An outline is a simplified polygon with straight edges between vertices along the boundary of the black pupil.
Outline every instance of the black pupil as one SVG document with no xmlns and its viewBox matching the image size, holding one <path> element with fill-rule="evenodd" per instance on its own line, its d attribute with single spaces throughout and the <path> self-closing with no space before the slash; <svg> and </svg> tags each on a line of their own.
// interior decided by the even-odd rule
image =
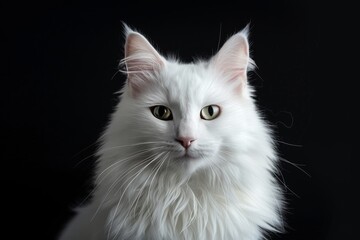
<svg viewBox="0 0 360 240">
<path fill-rule="evenodd" d="M 210 116 L 212 116 L 214 112 L 213 109 L 213 107 L 211 106 L 208 107 L 208 112 Z"/>
<path fill-rule="evenodd" d="M 167 109 L 166 108 L 161 106 L 162 107 L 159 107 L 158 113 L 160 117 L 165 117 L 165 115 L 167 111 Z"/>
</svg>

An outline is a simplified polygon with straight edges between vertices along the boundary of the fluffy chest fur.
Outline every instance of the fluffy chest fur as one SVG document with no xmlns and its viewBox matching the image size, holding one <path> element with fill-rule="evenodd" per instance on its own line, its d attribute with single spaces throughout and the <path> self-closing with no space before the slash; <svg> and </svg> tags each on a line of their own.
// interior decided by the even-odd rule
<svg viewBox="0 0 360 240">
<path fill-rule="evenodd" d="M 272 193 L 272 183 L 260 184 L 253 184 L 249 186 L 242 185 L 243 179 L 232 178 L 231 174 L 223 177 L 219 176 L 220 172 L 216 170 L 198 172 L 197 176 L 190 179 L 182 179 L 178 176 L 171 176 L 165 173 L 150 174 L 148 178 L 131 182 L 124 196 L 119 193 L 121 200 L 110 203 L 110 211 L 107 219 L 109 228 L 114 239 L 221 239 L 258 239 L 261 235 L 261 228 L 270 229 L 279 223 L 276 214 L 273 210 L 281 206 L 276 194 Z M 226 169 L 234 174 L 241 177 L 241 172 L 237 169 Z M 264 178 L 266 176 L 256 176 Z"/>
</svg>

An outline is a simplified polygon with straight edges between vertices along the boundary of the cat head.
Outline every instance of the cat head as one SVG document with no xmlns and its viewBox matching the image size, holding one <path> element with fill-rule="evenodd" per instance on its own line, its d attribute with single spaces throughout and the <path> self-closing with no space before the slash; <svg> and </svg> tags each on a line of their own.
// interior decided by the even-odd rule
<svg viewBox="0 0 360 240">
<path fill-rule="evenodd" d="M 246 151 L 253 143 L 254 134 L 259 126 L 256 113 L 252 98 L 252 90 L 248 83 L 247 74 L 254 64 L 249 55 L 248 27 L 230 37 L 216 54 L 208 60 L 189 63 L 181 63 L 177 60 L 166 58 L 155 49 L 143 35 L 126 27 L 125 58 L 120 62 L 128 78 L 122 92 L 121 100 L 110 125 L 108 132 L 114 147 L 123 145 L 134 146 L 143 158 L 158 164 L 186 169 L 187 172 L 192 173 L 199 169 L 211 166 L 224 164 L 232 153 L 240 151 Z"/>
</svg>

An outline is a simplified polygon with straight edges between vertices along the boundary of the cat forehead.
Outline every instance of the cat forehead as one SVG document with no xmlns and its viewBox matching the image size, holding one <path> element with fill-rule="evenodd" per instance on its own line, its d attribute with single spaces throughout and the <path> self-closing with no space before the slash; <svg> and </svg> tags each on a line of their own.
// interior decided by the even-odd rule
<svg viewBox="0 0 360 240">
<path fill-rule="evenodd" d="M 167 97 L 174 101 L 181 100 L 179 99 L 191 101 L 197 100 L 199 101 L 211 96 L 215 90 L 219 88 L 218 83 L 208 67 L 206 63 L 201 62 L 197 63 L 185 64 L 174 63 L 170 63 L 162 73 L 160 77 L 162 84 L 166 89 Z"/>
<path fill-rule="evenodd" d="M 192 79 L 206 75 L 208 71 L 208 64 L 204 62 L 188 63 L 179 63 L 175 61 L 170 62 L 170 60 L 163 72 L 164 74 L 165 75 L 173 80 L 177 81 L 179 79 Z"/>
</svg>

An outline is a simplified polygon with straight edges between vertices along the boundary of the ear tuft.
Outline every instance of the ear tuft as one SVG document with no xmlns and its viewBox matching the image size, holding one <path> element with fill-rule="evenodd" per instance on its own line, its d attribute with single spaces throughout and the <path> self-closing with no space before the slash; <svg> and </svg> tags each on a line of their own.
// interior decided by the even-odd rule
<svg viewBox="0 0 360 240">
<path fill-rule="evenodd" d="M 241 89 L 245 86 L 247 82 L 247 71 L 252 69 L 255 65 L 255 64 L 249 55 L 249 44 L 248 40 L 249 30 L 249 23 L 244 29 L 230 37 L 224 44 L 218 52 L 211 60 L 210 64 L 217 72 L 221 74 L 224 79 L 228 82 L 235 85 L 237 89 Z"/>
<path fill-rule="evenodd" d="M 128 76 L 128 81 L 130 88 L 133 93 L 138 94 L 145 86 L 147 82 L 151 80 L 164 66 L 166 62 L 165 58 L 161 56 L 143 35 L 138 32 L 134 31 L 124 23 L 124 33 L 126 38 L 125 47 L 125 55 L 124 59 L 119 64 L 126 66 L 124 71 Z"/>
<path fill-rule="evenodd" d="M 130 28 L 125 22 L 122 22 L 124 30 L 123 30 L 125 38 L 126 39 L 128 35 L 132 32 L 136 32 Z"/>
</svg>

